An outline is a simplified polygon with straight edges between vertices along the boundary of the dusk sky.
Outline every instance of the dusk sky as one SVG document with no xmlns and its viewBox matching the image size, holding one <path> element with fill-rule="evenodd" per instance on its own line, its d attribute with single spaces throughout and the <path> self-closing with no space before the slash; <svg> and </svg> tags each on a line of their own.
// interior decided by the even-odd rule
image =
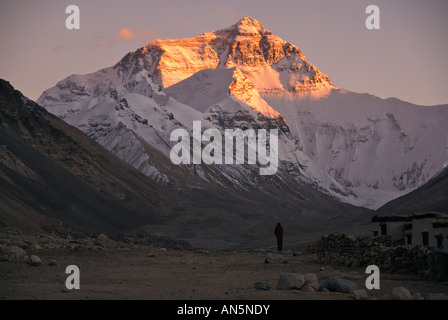
<svg viewBox="0 0 448 320">
<path fill-rule="evenodd" d="M 135 0 L 120 1 L 104 0 L 0 0 L 0 78 L 5 79 L 31 99 L 36 100 L 43 91 L 73 73 L 82 74 L 90 73 L 115 64 L 127 53 L 157 39 L 180 38 L 190 37 L 230 26 L 243 17 L 250 16 L 256 19 L 276 35 L 300 48 L 309 61 L 330 77 L 335 86 L 360 93 L 367 92 L 383 98 L 394 97 L 421 105 L 448 104 L 448 0 L 327 0 L 307 1 L 287 0 L 167 1 Z M 65 28 L 66 7 L 73 4 L 80 8 L 80 30 L 69 30 Z M 366 6 L 376 4 L 380 10 L 380 30 L 368 30 L 365 26 L 365 21 L 369 15 L 365 13 Z"/>
</svg>

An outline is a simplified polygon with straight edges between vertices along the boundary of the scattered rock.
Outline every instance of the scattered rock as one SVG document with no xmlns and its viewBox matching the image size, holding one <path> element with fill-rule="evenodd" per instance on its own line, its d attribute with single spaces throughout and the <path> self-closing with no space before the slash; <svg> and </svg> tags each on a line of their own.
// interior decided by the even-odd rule
<svg viewBox="0 0 448 320">
<path fill-rule="evenodd" d="M 316 292 L 316 289 L 309 285 L 304 285 L 304 286 L 301 290 L 301 291 L 306 292 Z"/>
<path fill-rule="evenodd" d="M 309 286 L 313 288 L 315 292 L 316 291 L 317 291 L 319 287 L 318 280 L 317 276 L 315 274 L 311 273 L 306 273 L 305 275 L 304 273 L 305 282 L 305 286 Z"/>
<path fill-rule="evenodd" d="M 28 243 L 23 240 L 24 239 L 15 239 L 12 243 L 16 246 L 21 248 L 25 250 L 29 248 L 29 247 Z"/>
<path fill-rule="evenodd" d="M 100 246 L 104 248 L 111 249 L 116 249 L 117 247 L 117 243 L 105 235 L 106 234 L 101 233 L 95 240 L 94 244 Z"/>
<path fill-rule="evenodd" d="M 50 260 L 49 264 L 47 265 L 52 266 L 57 266 L 57 264 L 56 260 Z"/>
<path fill-rule="evenodd" d="M 263 281 L 259 282 L 255 282 L 254 287 L 254 289 L 259 290 L 270 290 L 270 287 L 268 283 Z"/>
<path fill-rule="evenodd" d="M 404 287 L 400 287 L 394 287 L 392 291 L 392 299 L 395 300 L 412 300 L 413 298 L 409 290 Z"/>
<path fill-rule="evenodd" d="M 428 300 L 448 300 L 448 295 L 447 295 L 443 293 L 429 293 L 428 296 Z"/>
<path fill-rule="evenodd" d="M 354 298 L 357 300 L 363 300 L 368 299 L 368 295 L 366 291 L 367 290 L 361 289 L 357 290 L 354 290 Z"/>
<path fill-rule="evenodd" d="M 161 251 L 166 252 L 167 250 L 167 249 L 162 247 L 162 248 L 159 249 L 159 251 Z"/>
<path fill-rule="evenodd" d="M 324 288 L 325 288 L 332 292 L 352 293 L 357 289 L 357 285 L 351 281 L 346 279 L 341 278 L 336 276 L 333 276 L 323 281 L 319 286 L 318 291 L 320 291 Z"/>
<path fill-rule="evenodd" d="M 29 264 L 32 266 L 37 266 L 41 265 L 41 260 L 38 256 L 34 255 L 31 255 L 30 258 Z"/>
<path fill-rule="evenodd" d="M 38 243 L 34 242 L 33 242 L 29 245 L 29 249 L 34 250 L 41 250 L 42 248 Z"/>
<path fill-rule="evenodd" d="M 268 253 L 265 259 L 265 263 L 279 263 L 277 264 L 287 263 L 287 259 L 281 255 L 276 253 Z"/>
<path fill-rule="evenodd" d="M 9 246 L 11 247 L 4 246 L 0 246 L 0 253 L 6 255 L 9 261 L 27 261 L 28 257 L 28 255 L 25 250 L 19 247 L 15 246 Z"/>
<path fill-rule="evenodd" d="M 415 300 L 425 300 L 425 299 L 420 293 L 416 293 L 412 295 L 412 299 Z"/>
<path fill-rule="evenodd" d="M 302 274 L 294 273 L 285 273 L 281 274 L 277 285 L 277 289 L 280 290 L 292 290 L 296 289 L 299 290 L 303 287 L 305 283 L 305 279 L 303 275 Z"/>
</svg>

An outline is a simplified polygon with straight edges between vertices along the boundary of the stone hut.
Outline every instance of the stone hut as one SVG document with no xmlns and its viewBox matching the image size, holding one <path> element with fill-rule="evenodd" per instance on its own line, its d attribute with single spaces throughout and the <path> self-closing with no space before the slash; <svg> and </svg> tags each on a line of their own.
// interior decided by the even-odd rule
<svg viewBox="0 0 448 320">
<path fill-rule="evenodd" d="M 372 228 L 373 236 L 390 236 L 393 242 L 402 244 L 418 246 L 425 246 L 431 248 L 448 250 L 448 213 L 430 212 L 424 212 L 422 213 L 386 215 L 375 215 L 372 219 Z"/>
</svg>

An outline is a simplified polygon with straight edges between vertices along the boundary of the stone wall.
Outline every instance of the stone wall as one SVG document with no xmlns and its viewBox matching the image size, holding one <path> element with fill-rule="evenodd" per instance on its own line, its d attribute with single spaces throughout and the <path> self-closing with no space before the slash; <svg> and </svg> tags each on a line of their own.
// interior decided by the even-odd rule
<svg viewBox="0 0 448 320">
<path fill-rule="evenodd" d="M 393 243 L 389 236 L 379 236 L 374 238 L 368 237 L 357 237 L 334 233 L 322 236 L 322 238 L 309 246 L 309 251 L 316 254 L 318 262 L 322 264 L 333 265 L 344 265 L 347 267 L 365 267 L 369 265 L 377 265 L 381 272 L 415 273 L 423 275 L 429 275 L 431 267 L 431 257 L 429 248 L 418 246 L 413 246 Z"/>
</svg>

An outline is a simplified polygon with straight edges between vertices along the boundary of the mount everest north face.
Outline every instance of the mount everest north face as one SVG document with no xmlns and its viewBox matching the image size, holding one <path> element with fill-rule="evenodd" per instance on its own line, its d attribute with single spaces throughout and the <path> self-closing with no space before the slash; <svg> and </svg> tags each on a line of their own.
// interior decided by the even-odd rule
<svg viewBox="0 0 448 320">
<path fill-rule="evenodd" d="M 311 188 L 341 202 L 365 208 L 374 209 L 421 186 L 448 165 L 448 105 L 430 106 L 419 106 L 393 98 L 382 99 L 366 93 L 360 94 L 336 87 L 327 76 L 308 60 L 298 47 L 279 38 L 253 18 L 247 17 L 227 28 L 202 34 L 192 38 L 172 40 L 158 40 L 127 54 L 115 65 L 87 75 L 71 75 L 43 93 L 37 103 L 70 124 L 78 128 L 100 144 L 158 183 L 170 186 L 180 192 L 205 189 L 210 185 L 223 192 L 249 193 L 303 201 L 312 201 L 312 191 L 303 192 L 304 188 Z M 211 165 L 201 164 L 173 165 L 169 157 L 173 143 L 169 137 L 174 129 L 185 129 L 192 133 L 194 121 L 201 121 L 202 129 L 216 128 L 222 132 L 228 129 L 278 129 L 278 172 L 271 177 L 259 177 L 259 165 Z M 305 210 L 302 214 L 315 214 Z"/>
</svg>

